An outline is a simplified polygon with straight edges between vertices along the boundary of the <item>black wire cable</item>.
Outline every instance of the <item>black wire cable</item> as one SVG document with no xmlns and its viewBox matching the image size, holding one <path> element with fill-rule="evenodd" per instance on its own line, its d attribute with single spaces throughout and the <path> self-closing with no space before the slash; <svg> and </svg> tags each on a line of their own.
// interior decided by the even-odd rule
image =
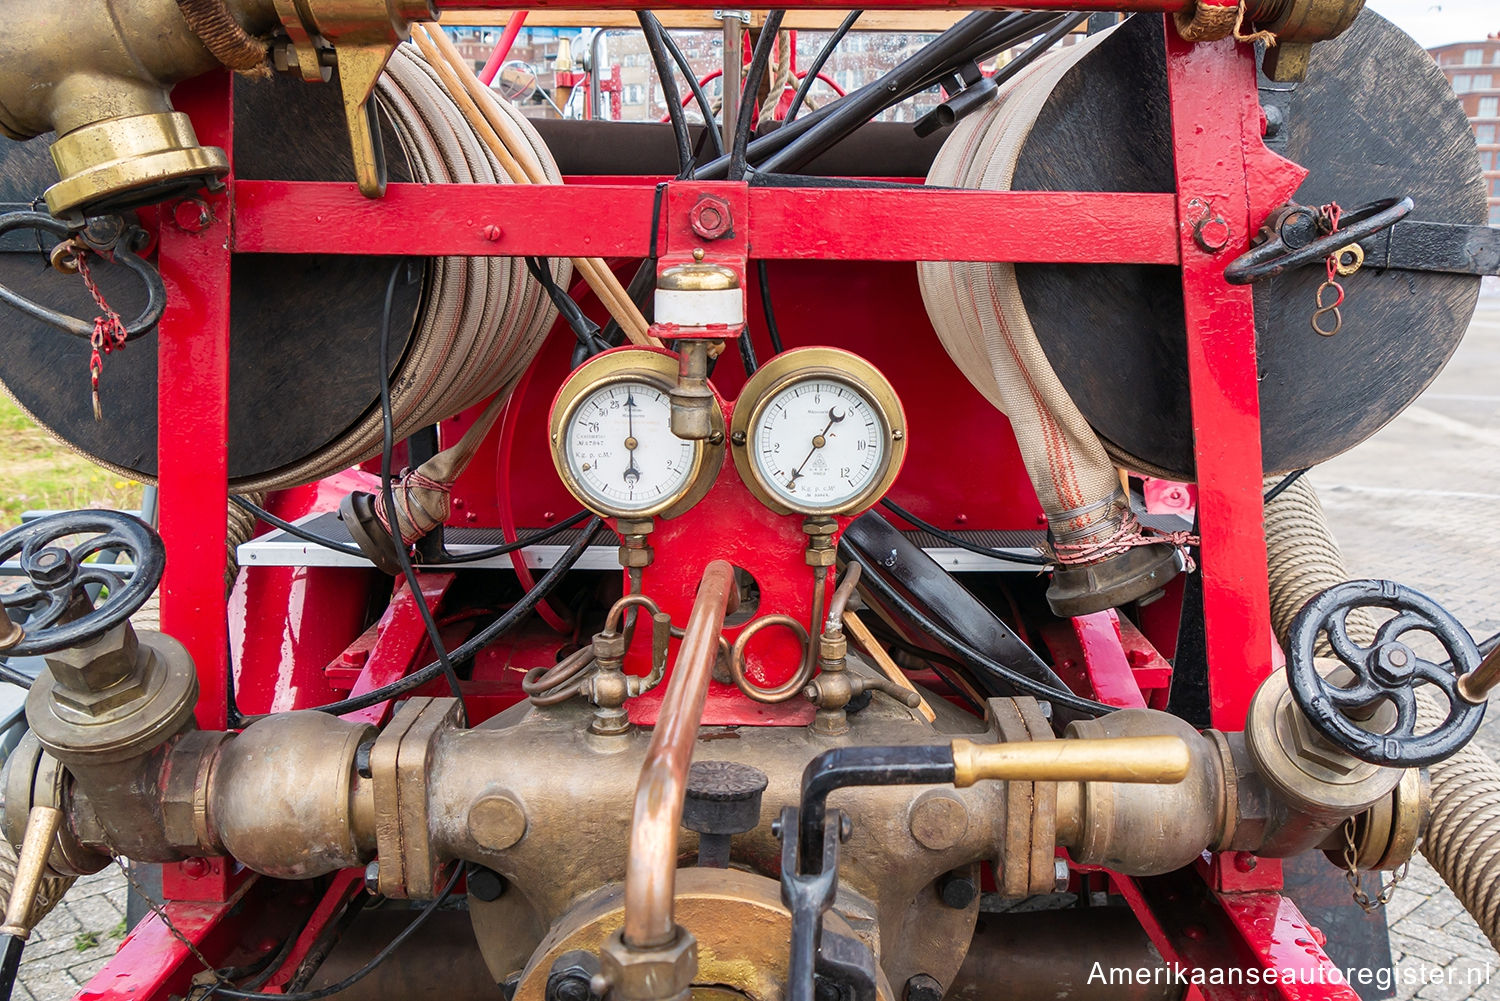
<svg viewBox="0 0 1500 1001">
<path fill-rule="evenodd" d="M 952 651 L 973 669 L 997 677 L 1012 687 L 1040 699 L 1092 716 L 1100 716 L 1116 711 L 1114 707 L 1050 686 L 1022 674 L 994 660 L 926 615 L 872 568 L 872 564 L 846 540 L 839 543 L 846 559 L 858 560 L 867 567 L 860 581 L 925 633 Z"/>
<path fill-rule="evenodd" d="M 678 180 L 692 177 L 695 165 L 691 137 L 670 62 L 663 39 L 663 28 L 649 11 L 638 11 L 638 19 L 662 87 L 677 147 L 679 166 Z"/>
<path fill-rule="evenodd" d="M 928 533 L 961 549 L 994 559 L 1043 567 L 1051 565 L 1054 561 L 1040 554 L 1034 555 L 1023 553 L 1007 553 L 967 541 L 924 520 L 889 499 L 881 499 L 881 505 L 909 523 Z"/>
<path fill-rule="evenodd" d="M 241 989 L 218 983 L 209 986 L 203 997 L 204 1001 L 216 995 L 248 1001 L 317 1001 L 343 992 L 365 978 L 393 955 L 438 909 L 451 894 L 466 869 L 459 864 L 440 893 L 383 948 L 363 966 L 338 983 L 314 990 L 282 994 L 273 994 Z"/>
<path fill-rule="evenodd" d="M 776 318 L 771 294 L 769 286 L 767 262 L 763 259 L 756 261 L 758 287 L 767 329 L 772 348 L 773 356 L 783 351 L 783 342 Z"/>
<path fill-rule="evenodd" d="M 752 376 L 759 369 L 759 363 L 748 327 L 741 330 L 738 340 L 739 351 L 746 377 Z"/>
<path fill-rule="evenodd" d="M 1309 471 L 1310 466 L 1292 471 L 1279 481 L 1263 495 L 1263 504 L 1268 504 Z"/>
<path fill-rule="evenodd" d="M 577 513 L 561 522 L 511 542 L 462 554 L 444 553 L 441 565 L 471 563 L 507 555 L 514 551 L 544 542 L 576 526 L 591 515 L 585 510 Z M 282 531 L 316 545 L 364 560 L 369 559 L 362 551 L 308 531 L 278 517 L 241 495 L 231 495 L 231 501 L 257 518 Z"/>
<path fill-rule="evenodd" d="M 453 662 L 462 662 L 472 657 L 529 615 L 541 601 L 549 595 L 583 555 L 602 523 L 602 519 L 594 516 L 553 567 L 529 590 L 498 618 L 452 651 L 449 656 Z M 367 693 L 318 707 L 313 710 L 335 715 L 340 715 L 357 711 L 400 696 L 416 689 L 442 675 L 441 663 L 433 662 L 405 677 Z"/>
<path fill-rule="evenodd" d="M 524 262 L 529 272 L 543 289 L 573 331 L 581 347 L 585 349 L 590 357 L 607 349 L 610 345 L 603 337 L 599 325 L 584 314 L 576 301 L 555 282 L 548 262 L 545 258 L 525 257 Z"/>
<path fill-rule="evenodd" d="M 661 40 L 686 81 L 695 103 L 704 119 L 708 142 L 713 148 L 715 157 L 723 155 L 724 151 L 716 119 L 710 102 L 685 55 L 672 36 L 670 31 L 662 28 L 659 21 L 651 11 L 641 13 L 651 18 L 661 31 Z"/>
<path fill-rule="evenodd" d="M 1028 65 L 1062 39 L 1073 32 L 1077 27 L 1087 21 L 1090 15 L 1086 12 L 1065 17 L 1024 50 L 1004 65 L 998 68 L 992 79 L 996 85 L 1002 84 L 1013 77 Z"/>
<path fill-rule="evenodd" d="M 359 549 L 313 533 L 280 518 L 241 495 L 230 495 L 230 501 L 257 518 L 288 534 L 305 541 L 344 555 L 356 557 L 362 560 L 368 560 L 367 556 Z"/>
<path fill-rule="evenodd" d="M 748 168 L 747 158 L 751 127 L 761 83 L 768 67 L 771 51 L 776 42 L 782 20 L 785 14 L 785 10 L 776 10 L 767 15 L 744 78 L 737 115 L 735 133 L 729 160 L 727 179 L 733 181 L 743 180 Z"/>
<path fill-rule="evenodd" d="M 382 449 L 380 461 L 381 493 L 395 538 L 394 552 L 437 657 L 439 666 L 458 705 L 460 726 L 467 726 L 467 715 L 460 681 L 441 636 L 440 630 L 424 597 L 420 581 L 411 563 L 406 546 L 400 535 L 392 484 L 392 459 L 394 448 L 394 426 L 389 371 L 390 339 L 394 296 L 398 281 L 407 262 L 399 259 L 388 280 L 380 326 L 378 351 L 380 403 L 382 422 Z"/>
<path fill-rule="evenodd" d="M 783 123 L 789 123 L 794 120 L 818 76 L 823 66 L 845 36 L 864 12 L 863 10 L 852 10 L 837 27 L 832 35 L 819 50 L 807 71 L 802 83 L 798 88 L 783 118 Z"/>
</svg>

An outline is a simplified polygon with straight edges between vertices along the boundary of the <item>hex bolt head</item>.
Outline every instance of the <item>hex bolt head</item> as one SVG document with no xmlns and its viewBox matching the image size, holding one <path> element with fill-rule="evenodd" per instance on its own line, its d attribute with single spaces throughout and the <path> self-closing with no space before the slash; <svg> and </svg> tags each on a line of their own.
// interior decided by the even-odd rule
<svg viewBox="0 0 1500 1001">
<path fill-rule="evenodd" d="M 480 865 L 471 865 L 466 875 L 466 882 L 469 894 L 483 902 L 492 902 L 503 896 L 507 888 L 507 881 L 498 873 Z"/>
<path fill-rule="evenodd" d="M 938 879 L 936 887 L 940 899 L 944 905 L 952 909 L 961 910 L 968 908 L 978 896 L 978 887 L 967 870 L 956 870 L 945 874 Z"/>
<path fill-rule="evenodd" d="M 1070 884 L 1070 870 L 1067 860 L 1057 857 L 1054 861 L 1054 892 L 1065 892 Z"/>
<path fill-rule="evenodd" d="M 919 973 L 910 978 L 905 984 L 903 996 L 904 1001 L 942 1001 L 943 993 L 943 987 L 935 978 L 929 975 Z"/>
<path fill-rule="evenodd" d="M 53 589 L 66 585 L 73 577 L 77 565 L 67 549 L 49 546 L 36 552 L 26 559 L 23 567 L 28 577 L 35 586 L 45 589 Z"/>
</svg>

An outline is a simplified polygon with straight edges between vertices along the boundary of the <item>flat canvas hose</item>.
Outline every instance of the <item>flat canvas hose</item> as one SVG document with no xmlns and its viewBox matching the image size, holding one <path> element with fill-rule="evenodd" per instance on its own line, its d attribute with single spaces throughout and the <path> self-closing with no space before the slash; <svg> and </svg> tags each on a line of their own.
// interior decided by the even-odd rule
<svg viewBox="0 0 1500 1001">
<path fill-rule="evenodd" d="M 551 302 L 520 259 L 494 256 L 432 258 L 417 327 L 391 379 L 392 406 L 397 440 L 495 396 L 506 397 L 537 352 L 556 315 Z M 512 183 L 442 87 L 435 73 L 409 44 L 397 47 L 377 85 L 376 98 L 388 115 L 411 162 L 416 183 Z M 290 468 L 236 486 L 241 493 L 313 481 L 378 455 L 382 436 L 379 408 L 375 406 L 336 440 Z M 550 182 L 562 183 L 556 164 L 536 130 L 508 102 L 496 101 L 526 139 Z M 572 268 L 566 259 L 550 260 L 554 281 L 566 288 Z"/>
<path fill-rule="evenodd" d="M 1496 948 L 1500 950 L 1500 767 L 1473 743 L 1453 756 L 1429 767 L 1432 814 L 1420 849 Z M 1303 476 L 1267 505 L 1265 515 L 1273 626 L 1282 642 L 1293 618 L 1307 600 L 1328 587 L 1349 577 L 1314 490 Z M 1374 639 L 1374 623 L 1363 610 L 1355 610 L 1348 618 L 1350 638 L 1363 645 Z M 1418 723 L 1432 728 L 1447 716 L 1434 699 L 1418 695 Z M 1266 479 L 1268 488 L 1278 477 Z"/>
<path fill-rule="evenodd" d="M 1011 263 L 925 262 L 917 264 L 923 299 L 935 329 L 954 362 L 976 388 L 1010 419 L 1029 475 L 1054 530 L 1071 531 L 1088 523 L 1088 518 L 1067 513 L 1105 507 L 1120 483 L 1113 461 L 1053 371 L 1027 315 Z M 1081 43 L 1040 58 L 1004 85 L 993 104 L 961 121 L 944 143 L 927 178 L 928 185 L 1008 191 L 1023 144 L 1052 91 L 1063 76 L 1106 35 L 1104 31 Z"/>
</svg>

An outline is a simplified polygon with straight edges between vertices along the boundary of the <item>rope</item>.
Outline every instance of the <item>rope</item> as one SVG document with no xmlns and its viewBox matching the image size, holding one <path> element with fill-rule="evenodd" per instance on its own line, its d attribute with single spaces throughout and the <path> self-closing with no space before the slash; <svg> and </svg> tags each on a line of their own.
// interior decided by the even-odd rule
<svg viewBox="0 0 1500 1001">
<path fill-rule="evenodd" d="M 232 16 L 223 0 L 176 0 L 180 12 L 192 31 L 215 58 L 226 67 L 251 78 L 269 77 L 270 69 L 267 63 L 267 43 L 248 34 Z"/>
<path fill-rule="evenodd" d="M 795 91 L 796 81 L 791 61 L 790 29 L 783 29 L 778 32 L 776 43 L 775 58 L 772 68 L 772 79 L 759 112 L 758 124 L 762 126 L 775 119 L 782 97 L 789 89 Z"/>
<path fill-rule="evenodd" d="M 1181 550 L 1184 554 L 1186 572 L 1191 573 L 1197 568 L 1189 550 L 1199 545 L 1199 538 L 1187 531 L 1159 532 L 1143 528 L 1133 512 L 1125 510 L 1119 531 L 1105 538 L 1089 539 L 1079 543 L 1052 542 L 1051 547 L 1059 565 L 1084 565 L 1122 554 L 1134 548 L 1167 543 Z"/>
<path fill-rule="evenodd" d="M 1238 42 L 1249 44 L 1261 42 L 1269 47 L 1277 45 L 1277 39 L 1273 32 L 1262 30 L 1243 31 L 1246 15 L 1246 0 L 1241 0 L 1236 4 L 1221 5 L 1201 1 L 1190 7 L 1173 13 L 1174 23 L 1181 38 L 1190 42 L 1210 42 L 1232 37 Z"/>
</svg>

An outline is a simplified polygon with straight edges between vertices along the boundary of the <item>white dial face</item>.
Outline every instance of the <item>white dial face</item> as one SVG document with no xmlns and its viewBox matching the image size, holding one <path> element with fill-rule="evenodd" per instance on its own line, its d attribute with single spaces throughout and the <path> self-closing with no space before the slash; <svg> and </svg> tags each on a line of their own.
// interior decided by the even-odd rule
<svg viewBox="0 0 1500 1001">
<path fill-rule="evenodd" d="M 670 429 L 670 401 L 666 391 L 638 379 L 613 383 L 584 395 L 573 411 L 565 431 L 564 452 L 569 469 L 591 505 L 604 511 L 631 513 L 662 507 L 681 494 L 693 471 L 695 444 L 674 435 Z"/>
<path fill-rule="evenodd" d="M 887 433 L 878 409 L 861 394 L 843 383 L 824 378 L 813 378 L 789 384 L 769 399 L 751 431 L 752 460 L 765 485 L 786 502 L 798 508 L 836 511 L 865 492 L 881 475 L 887 452 Z"/>
</svg>

